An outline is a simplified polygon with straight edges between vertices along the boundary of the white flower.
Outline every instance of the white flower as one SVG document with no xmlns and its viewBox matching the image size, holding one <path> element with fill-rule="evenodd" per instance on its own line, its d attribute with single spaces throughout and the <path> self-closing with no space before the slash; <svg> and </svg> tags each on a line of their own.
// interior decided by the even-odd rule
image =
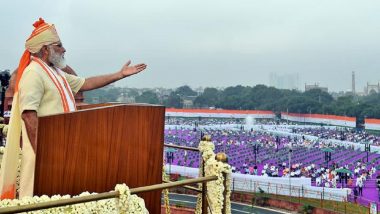
<svg viewBox="0 0 380 214">
<path fill-rule="evenodd" d="M 119 213 L 129 213 L 144 214 L 149 213 L 145 206 L 144 200 L 135 195 L 131 195 L 128 187 L 124 184 L 117 184 L 115 188 L 116 191 L 119 191 L 120 196 L 119 197 L 118 205 L 117 205 Z"/>
<path fill-rule="evenodd" d="M 213 181 L 207 183 L 207 191 L 209 201 L 209 205 L 213 213 L 221 213 L 223 207 L 224 199 L 223 193 L 224 191 L 224 178 L 223 174 L 226 174 L 226 184 L 227 188 L 226 199 L 226 213 L 231 213 L 231 206 L 230 201 L 231 187 L 230 189 L 231 182 L 231 178 L 230 180 L 232 170 L 230 165 L 215 160 L 215 154 L 213 151 L 215 147 L 213 143 L 205 141 L 201 141 L 198 148 L 202 153 L 202 157 L 205 164 L 204 168 L 205 172 L 204 171 L 205 176 L 217 176 L 217 180 Z M 195 213 L 201 213 L 201 203 L 202 199 L 201 194 L 198 194 L 197 204 Z M 203 173 L 203 167 L 201 164 L 200 169 L 200 177 Z"/>
<path fill-rule="evenodd" d="M 166 214 L 171 214 L 171 212 L 169 200 L 169 191 L 168 189 L 164 189 L 163 192 L 164 199 L 164 203 Z M 162 170 L 162 176 L 164 181 L 169 181 L 170 179 L 168 175 L 166 174 L 165 169 L 165 165 L 164 163 Z"/>
<path fill-rule="evenodd" d="M 52 214 L 69 213 L 91 214 L 96 213 L 112 214 L 125 213 L 129 213 L 144 214 L 148 213 L 143 200 L 135 195 L 131 195 L 128 187 L 124 184 L 120 185 L 116 185 L 115 189 L 120 192 L 120 197 L 117 199 L 108 199 L 66 206 L 40 210 L 29 212 L 34 214 L 41 213 L 50 213 Z M 25 197 L 21 199 L 16 199 L 12 200 L 6 199 L 0 201 L 0 207 L 7 207 L 41 203 L 41 202 L 45 202 L 63 199 L 72 198 L 68 195 L 61 196 L 59 195 L 54 195 L 51 197 L 44 195 L 43 196 Z M 88 196 L 95 193 L 84 192 L 79 195 L 74 197 Z"/>
</svg>

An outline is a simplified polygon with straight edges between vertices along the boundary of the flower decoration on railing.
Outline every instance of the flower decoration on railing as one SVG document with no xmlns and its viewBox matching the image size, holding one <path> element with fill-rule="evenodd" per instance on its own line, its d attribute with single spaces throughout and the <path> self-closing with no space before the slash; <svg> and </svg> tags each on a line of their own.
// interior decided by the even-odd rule
<svg viewBox="0 0 380 214">
<path fill-rule="evenodd" d="M 106 199 L 71 205 L 47 209 L 35 211 L 27 212 L 30 213 L 47 213 L 51 214 L 60 213 L 88 213 L 121 214 L 131 213 L 134 214 L 145 214 L 149 213 L 145 206 L 144 200 L 135 195 L 131 195 L 128 187 L 124 184 L 117 184 L 114 190 L 119 192 L 119 197 L 111 199 Z M 33 204 L 71 198 L 71 195 L 55 195 L 51 197 L 44 195 L 43 196 L 25 197 L 21 199 L 15 199 L 11 200 L 7 199 L 0 201 L 0 208 L 10 207 L 17 206 Z M 84 192 L 79 195 L 74 197 L 88 196 L 95 193 Z"/>
<path fill-rule="evenodd" d="M 166 214 L 170 214 L 171 213 L 169 199 L 169 190 L 167 189 L 163 189 L 164 204 L 165 208 Z M 163 181 L 168 181 L 170 180 L 168 175 L 166 174 L 165 169 L 165 163 L 163 166 L 162 173 Z"/>
<path fill-rule="evenodd" d="M 217 176 L 219 179 L 207 183 L 207 193 L 209 205 L 213 213 L 221 213 L 224 205 L 224 201 L 226 202 L 225 213 L 231 213 L 230 194 L 231 196 L 231 172 L 232 174 L 231 166 L 225 162 L 218 161 L 214 152 L 215 147 L 213 143 L 207 137 L 205 140 L 201 141 L 198 147 L 202 155 L 204 166 L 202 164 L 200 167 L 200 176 Z M 202 196 L 203 195 L 199 194 L 195 213 L 202 213 Z M 226 195 L 226 201 L 224 198 L 224 192 Z M 225 187 L 226 185 L 226 193 L 225 191 Z"/>
<path fill-rule="evenodd" d="M 149 213 L 145 206 L 144 200 L 136 195 L 131 195 L 128 187 L 124 184 L 117 184 L 115 188 L 116 191 L 119 191 L 120 195 L 119 198 L 118 209 L 119 213 L 123 213 L 142 214 Z"/>
</svg>

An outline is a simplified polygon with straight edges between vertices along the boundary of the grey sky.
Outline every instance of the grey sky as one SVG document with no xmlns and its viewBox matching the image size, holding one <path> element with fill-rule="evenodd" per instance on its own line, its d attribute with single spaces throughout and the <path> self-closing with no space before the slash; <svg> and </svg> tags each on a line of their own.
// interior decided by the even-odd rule
<svg viewBox="0 0 380 214">
<path fill-rule="evenodd" d="M 347 90 L 351 88 L 351 72 L 356 70 L 357 82 L 357 91 L 362 91 L 366 82 L 377 83 L 380 79 L 380 1 L 368 0 L 275 0 L 256 1 L 252 0 L 191 0 L 130 1 L 120 0 L 99 1 L 87 0 L 65 1 L 37 0 L 30 1 L 20 0 L 2 0 L 0 4 L 2 21 L 0 23 L 0 69 L 15 68 L 24 49 L 24 42 L 33 29 L 32 23 L 42 16 L 47 22 L 55 24 L 65 47 L 68 63 L 83 77 L 119 70 L 126 60 L 131 59 L 133 63 L 145 62 L 148 66 L 147 70 L 140 74 L 121 81 L 119 85 L 131 87 L 176 87 L 187 83 L 191 87 L 248 85 L 269 84 L 269 73 L 274 72 L 280 74 L 299 73 L 301 86 L 305 83 L 317 82 L 333 91 Z"/>
</svg>

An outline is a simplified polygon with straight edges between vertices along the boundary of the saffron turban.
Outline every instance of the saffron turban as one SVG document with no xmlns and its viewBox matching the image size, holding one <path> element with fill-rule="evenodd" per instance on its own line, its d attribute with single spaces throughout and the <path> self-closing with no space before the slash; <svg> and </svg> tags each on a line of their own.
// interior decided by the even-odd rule
<svg viewBox="0 0 380 214">
<path fill-rule="evenodd" d="M 27 40 L 25 44 L 25 48 L 31 53 L 35 53 L 39 52 L 41 48 L 45 45 L 48 45 L 59 42 L 60 40 L 54 25 L 50 25 L 46 23 L 45 22 L 41 17 L 40 19 L 32 25 L 36 28 L 34 30 L 30 36 Z"/>
<path fill-rule="evenodd" d="M 18 90 L 18 84 L 21 78 L 23 72 L 25 68 L 29 65 L 30 61 L 30 54 L 33 53 L 38 53 L 44 45 L 48 45 L 59 42 L 60 40 L 54 25 L 47 24 L 42 18 L 38 18 L 40 19 L 33 24 L 35 28 L 32 33 L 26 41 L 25 46 L 25 50 L 23 55 L 20 60 L 16 81 L 15 90 L 16 93 Z"/>
</svg>

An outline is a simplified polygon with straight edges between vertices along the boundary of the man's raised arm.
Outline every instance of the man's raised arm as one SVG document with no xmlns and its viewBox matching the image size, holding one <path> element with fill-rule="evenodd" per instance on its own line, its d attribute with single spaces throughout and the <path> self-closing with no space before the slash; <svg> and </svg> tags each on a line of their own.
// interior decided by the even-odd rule
<svg viewBox="0 0 380 214">
<path fill-rule="evenodd" d="M 131 61 L 128 61 L 122 68 L 121 70 L 115 73 L 103 75 L 87 78 L 86 79 L 83 85 L 79 91 L 86 91 L 99 88 L 124 78 L 138 73 L 144 70 L 147 66 L 148 65 L 143 64 L 139 64 L 132 66 L 130 66 Z"/>
</svg>

